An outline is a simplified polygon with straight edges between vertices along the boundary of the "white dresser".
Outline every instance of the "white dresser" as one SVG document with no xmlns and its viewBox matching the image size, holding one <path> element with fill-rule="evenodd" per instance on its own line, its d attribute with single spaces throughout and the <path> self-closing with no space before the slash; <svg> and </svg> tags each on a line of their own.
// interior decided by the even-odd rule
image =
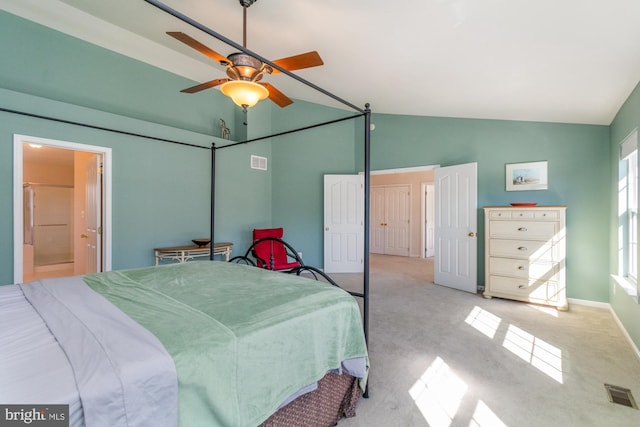
<svg viewBox="0 0 640 427">
<path fill-rule="evenodd" d="M 568 309 L 565 285 L 565 269 L 566 247 L 565 206 L 516 207 L 496 206 L 484 208 L 485 218 L 485 298 L 498 297 L 524 301 L 555 306 L 562 310 Z"/>
</svg>

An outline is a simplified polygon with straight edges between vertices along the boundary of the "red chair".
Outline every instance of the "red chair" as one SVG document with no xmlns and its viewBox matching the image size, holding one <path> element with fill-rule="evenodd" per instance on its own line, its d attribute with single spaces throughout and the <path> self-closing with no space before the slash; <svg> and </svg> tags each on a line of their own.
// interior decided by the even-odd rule
<svg viewBox="0 0 640 427">
<path fill-rule="evenodd" d="M 256 259 L 258 267 L 277 271 L 290 270 L 303 265 L 303 264 L 297 253 L 291 250 L 287 251 L 291 247 L 282 240 L 283 234 L 283 228 L 272 228 L 270 229 L 253 229 L 253 236 L 252 254 Z"/>
<path fill-rule="evenodd" d="M 322 271 L 315 267 L 305 265 L 295 249 L 288 243 L 282 240 L 283 234 L 283 228 L 273 228 L 269 229 L 253 229 L 253 242 L 244 255 L 236 256 L 229 260 L 230 262 L 279 271 L 300 276 L 302 273 L 307 273 L 317 280 L 319 276 L 323 277 L 327 282 L 334 286 L 339 287 L 336 282 Z M 353 295 L 361 296 L 363 295 L 352 293 Z"/>
</svg>

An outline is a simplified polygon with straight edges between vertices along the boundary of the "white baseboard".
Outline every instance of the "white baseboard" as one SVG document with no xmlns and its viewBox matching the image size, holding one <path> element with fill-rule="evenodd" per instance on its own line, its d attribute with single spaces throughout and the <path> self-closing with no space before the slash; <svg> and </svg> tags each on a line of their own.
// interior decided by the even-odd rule
<svg viewBox="0 0 640 427">
<path fill-rule="evenodd" d="M 568 300 L 570 304 L 582 305 L 587 306 L 608 309 L 613 316 L 614 319 L 620 329 L 640 362 L 640 349 L 636 345 L 613 309 L 609 303 L 598 302 L 587 300 L 569 298 Z"/>
<path fill-rule="evenodd" d="M 570 298 L 568 298 L 568 302 L 571 304 L 594 307 L 599 308 L 607 309 L 611 309 L 611 307 L 609 303 L 593 301 L 589 300 Z"/>
</svg>

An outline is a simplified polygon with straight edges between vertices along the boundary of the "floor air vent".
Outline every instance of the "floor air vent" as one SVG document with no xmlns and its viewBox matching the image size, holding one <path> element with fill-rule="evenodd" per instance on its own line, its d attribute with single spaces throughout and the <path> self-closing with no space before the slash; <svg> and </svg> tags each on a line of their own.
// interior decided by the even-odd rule
<svg viewBox="0 0 640 427">
<path fill-rule="evenodd" d="M 605 384 L 605 388 L 607 391 L 610 402 L 633 408 L 638 409 L 637 405 L 630 390 L 625 388 L 609 384 Z"/>
</svg>

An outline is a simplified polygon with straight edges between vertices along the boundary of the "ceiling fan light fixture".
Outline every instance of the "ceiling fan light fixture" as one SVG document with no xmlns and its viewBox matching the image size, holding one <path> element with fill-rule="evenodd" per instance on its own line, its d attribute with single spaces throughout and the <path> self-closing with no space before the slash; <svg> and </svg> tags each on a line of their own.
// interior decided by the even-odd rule
<svg viewBox="0 0 640 427">
<path fill-rule="evenodd" d="M 245 109 L 255 106 L 259 101 L 268 97 L 269 91 L 262 85 L 250 81 L 240 80 L 233 80 L 225 83 L 220 86 L 220 89 L 223 94 L 231 98 L 235 104 Z"/>
</svg>

